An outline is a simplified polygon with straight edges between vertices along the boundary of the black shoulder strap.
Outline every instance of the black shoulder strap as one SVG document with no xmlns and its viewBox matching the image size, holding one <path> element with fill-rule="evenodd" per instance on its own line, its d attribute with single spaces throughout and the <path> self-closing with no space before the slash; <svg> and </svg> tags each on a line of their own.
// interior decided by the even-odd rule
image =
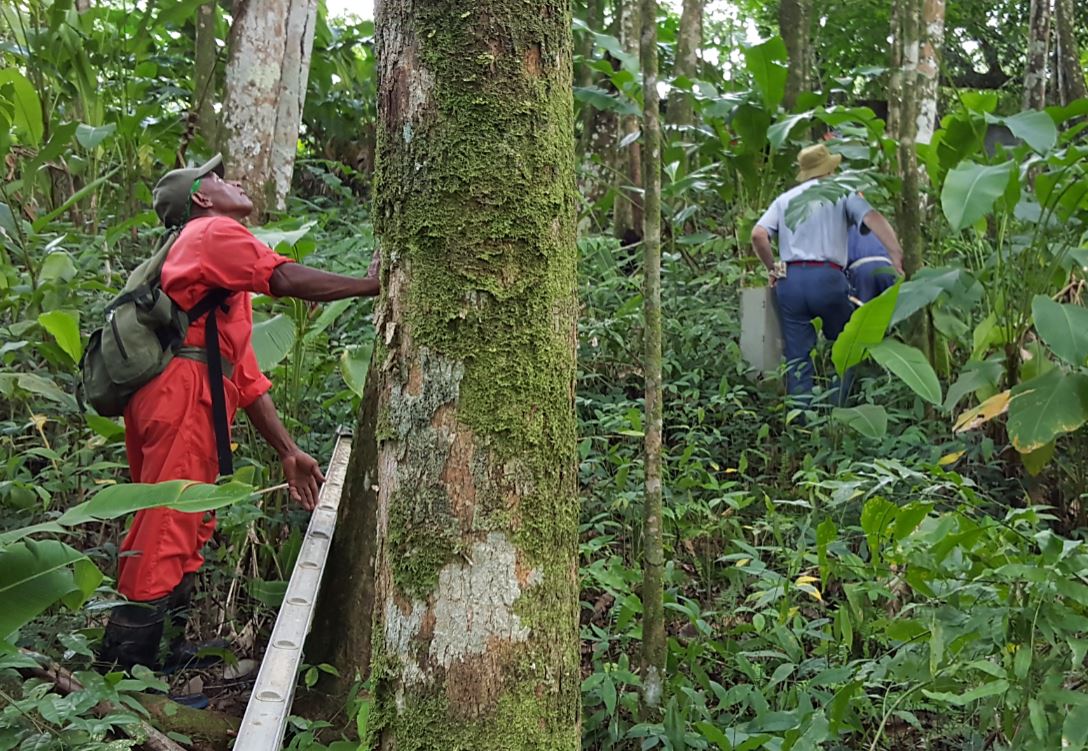
<svg viewBox="0 0 1088 751">
<path fill-rule="evenodd" d="M 208 293 L 193 307 L 187 311 L 188 316 L 190 323 L 194 322 L 214 308 L 223 307 L 231 292 L 227 290 L 219 289 L 215 289 Z"/>
<path fill-rule="evenodd" d="M 229 290 L 214 290 L 206 295 L 200 302 L 189 311 L 190 322 L 207 314 L 205 329 L 205 350 L 210 388 L 213 426 L 216 440 L 219 474 L 225 476 L 234 474 L 229 429 L 226 410 L 219 334 L 216 311 L 221 308 L 225 309 L 225 301 L 230 294 Z"/>
</svg>

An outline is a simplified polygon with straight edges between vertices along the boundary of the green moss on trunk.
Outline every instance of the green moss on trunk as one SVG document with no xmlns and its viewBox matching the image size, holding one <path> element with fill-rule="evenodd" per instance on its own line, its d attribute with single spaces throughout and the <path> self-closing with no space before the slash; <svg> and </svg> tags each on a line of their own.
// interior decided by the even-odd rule
<svg viewBox="0 0 1088 751">
<path fill-rule="evenodd" d="M 574 749 L 578 747 L 577 508 L 573 392 L 575 340 L 575 209 L 571 83 L 571 22 L 568 2 L 486 0 L 468 5 L 450 0 L 386 0 L 378 19 L 380 118 L 376 216 L 385 259 L 375 367 L 380 393 L 379 418 L 378 602 L 374 632 L 381 670 L 376 670 L 375 746 L 408 749 Z"/>
</svg>

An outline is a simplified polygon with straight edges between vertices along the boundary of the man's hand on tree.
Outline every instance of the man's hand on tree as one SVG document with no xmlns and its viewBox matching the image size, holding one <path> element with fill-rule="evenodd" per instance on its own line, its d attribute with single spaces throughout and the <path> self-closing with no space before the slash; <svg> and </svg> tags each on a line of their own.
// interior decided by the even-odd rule
<svg viewBox="0 0 1088 751">
<path fill-rule="evenodd" d="M 283 457 L 282 461 L 285 477 L 288 482 L 290 497 L 308 511 L 312 511 L 317 505 L 319 487 L 325 480 L 317 461 L 305 453 L 297 449 Z"/>
</svg>

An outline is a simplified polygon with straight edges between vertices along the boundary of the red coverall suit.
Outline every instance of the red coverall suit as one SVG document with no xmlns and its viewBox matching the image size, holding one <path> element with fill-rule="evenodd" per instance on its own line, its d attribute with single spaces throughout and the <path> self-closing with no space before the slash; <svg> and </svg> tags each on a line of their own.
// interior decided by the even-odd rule
<svg viewBox="0 0 1088 751">
<path fill-rule="evenodd" d="M 252 312 L 249 292 L 270 294 L 269 281 L 276 267 L 291 260 L 272 251 L 234 219 L 218 216 L 189 220 L 172 247 L 161 273 L 161 288 L 183 309 L 191 309 L 215 288 L 234 291 L 227 301 L 229 311 L 217 311 L 222 356 L 234 365 L 232 377 L 223 379 L 229 424 L 237 410 L 246 408 L 270 389 L 271 383 L 259 369 L 251 344 Z M 150 483 L 180 479 L 209 483 L 216 481 L 218 469 L 207 368 L 203 362 L 174 357 L 165 371 L 135 394 L 125 410 L 126 448 L 133 482 Z M 215 516 L 155 508 L 138 511 L 122 545 L 117 589 L 131 601 L 151 601 L 168 595 L 181 581 L 184 575 L 198 570 L 204 561 L 200 551 L 215 530 Z M 203 318 L 190 327 L 184 344 L 203 348 L 205 329 Z"/>
</svg>

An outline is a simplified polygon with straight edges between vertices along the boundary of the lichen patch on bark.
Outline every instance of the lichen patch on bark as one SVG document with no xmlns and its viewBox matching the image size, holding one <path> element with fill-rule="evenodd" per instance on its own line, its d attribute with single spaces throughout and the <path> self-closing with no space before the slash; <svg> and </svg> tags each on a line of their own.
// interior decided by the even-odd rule
<svg viewBox="0 0 1088 751">
<path fill-rule="evenodd" d="M 468 561 L 450 564 L 441 571 L 435 597 L 435 630 L 429 654 L 440 665 L 447 668 L 456 661 L 487 652 L 492 640 L 515 642 L 527 640 L 529 632 L 513 609 L 521 594 L 521 586 L 516 575 L 517 551 L 504 534 L 492 531 L 484 541 L 474 544 L 470 550 Z"/>
</svg>

